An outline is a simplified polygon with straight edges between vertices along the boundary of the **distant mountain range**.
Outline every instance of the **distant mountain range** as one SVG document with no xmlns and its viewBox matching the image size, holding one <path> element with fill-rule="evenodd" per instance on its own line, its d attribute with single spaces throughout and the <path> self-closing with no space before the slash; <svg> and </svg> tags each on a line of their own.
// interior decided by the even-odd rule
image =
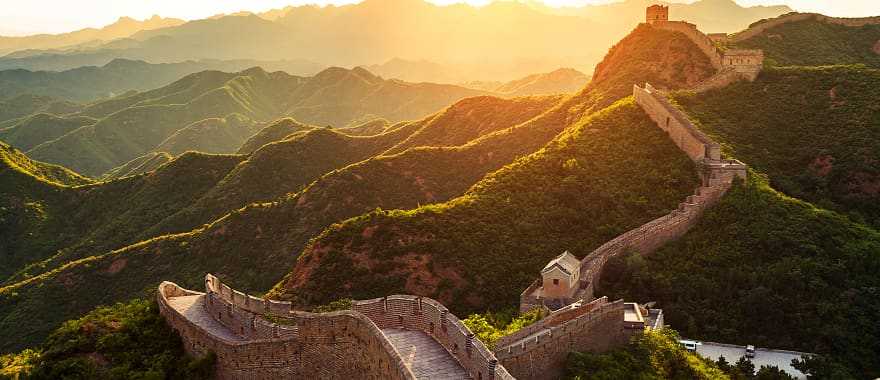
<svg viewBox="0 0 880 380">
<path fill-rule="evenodd" d="M 6 99 L 25 94 L 53 97 L 78 102 L 89 102 L 103 98 L 116 96 L 128 91 L 141 91 L 161 87 L 192 73 L 208 70 L 234 72 L 257 66 L 261 67 L 268 71 L 283 71 L 295 75 L 313 75 L 325 68 L 315 63 L 304 61 L 281 61 L 229 60 L 223 61 L 213 60 L 188 61 L 173 63 L 150 64 L 146 62 L 117 58 L 102 66 L 86 66 L 59 72 L 49 71 L 31 71 L 22 69 L 6 70 L 0 71 L 0 100 Z"/>
<path fill-rule="evenodd" d="M 420 0 L 368 0 L 354 5 L 321 7 L 313 6 L 294 7 L 258 15 L 245 13 L 193 21 L 179 25 L 139 31 L 129 36 L 108 42 L 67 48 L 63 50 L 28 50 L 0 58 L 0 69 L 20 68 L 46 70 L 64 70 L 86 65 L 101 66 L 116 58 L 140 59 L 155 63 L 207 59 L 223 60 L 250 59 L 267 61 L 282 60 L 306 60 L 334 66 L 352 66 L 382 62 L 398 56 L 413 61 L 425 60 L 455 67 L 454 71 L 468 73 L 466 79 L 450 74 L 455 80 L 480 80 L 507 81 L 533 73 L 549 71 L 559 67 L 571 67 L 586 72 L 600 59 L 609 45 L 623 36 L 644 18 L 645 0 L 632 0 L 608 5 L 558 9 L 517 2 L 496 2 L 483 7 L 474 7 L 462 4 L 439 6 Z M 729 0 L 702 0 L 689 5 L 674 4 L 670 16 L 695 22 L 703 30 L 733 32 L 754 21 L 790 11 L 787 7 L 741 7 Z M 581 36 L 574 47 L 568 36 Z M 427 67 L 412 70 L 433 71 L 437 68 Z"/>
<path fill-rule="evenodd" d="M 37 49 L 50 49 L 69 48 L 76 45 L 93 46 L 116 39 L 128 37 L 136 32 L 180 25 L 186 22 L 180 19 L 159 17 L 155 15 L 151 18 L 141 21 L 126 17 L 121 17 L 115 22 L 100 29 L 92 28 L 87 28 L 63 34 L 45 34 L 17 37 L 10 37 L 0 36 L 0 55 L 22 50 Z"/>
<path fill-rule="evenodd" d="M 290 116 L 310 125 L 344 127 L 379 118 L 392 122 L 419 118 L 466 97 L 492 95 L 507 97 L 572 92 L 586 84 L 586 75 L 571 69 L 562 69 L 549 73 L 537 74 L 498 86 L 494 91 L 431 83 L 413 83 L 377 76 L 364 69 L 329 68 L 311 77 L 294 76 L 283 72 L 270 72 L 256 67 L 239 72 L 204 71 L 189 75 L 168 85 L 145 92 L 134 91 L 83 106 L 30 95 L 19 95 L 0 105 L 0 116 L 7 112 L 9 120 L 0 125 L 0 138 L 41 161 L 63 165 L 90 176 L 99 176 L 112 169 L 132 162 L 156 162 L 143 156 L 162 152 L 178 155 L 188 150 L 212 153 L 233 153 L 267 122 L 283 116 Z M 102 68 L 82 69 L 93 76 L 76 75 L 76 70 L 59 73 L 30 73 L 41 76 L 46 89 L 81 88 L 85 93 L 100 85 L 111 86 L 145 86 L 137 78 L 150 81 L 168 80 L 175 70 L 189 70 L 198 63 L 155 65 L 138 62 L 117 60 Z M 91 85 L 70 86 L 69 80 L 85 81 Z"/>
</svg>

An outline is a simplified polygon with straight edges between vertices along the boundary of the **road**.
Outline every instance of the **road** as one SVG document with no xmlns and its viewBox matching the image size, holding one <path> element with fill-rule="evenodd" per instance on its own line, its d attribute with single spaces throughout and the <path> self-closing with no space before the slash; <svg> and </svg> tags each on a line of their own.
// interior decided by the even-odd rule
<svg viewBox="0 0 880 380">
<path fill-rule="evenodd" d="M 805 375 L 790 365 L 792 360 L 801 357 L 804 353 L 791 351 L 775 350 L 756 348 L 756 355 L 751 360 L 754 365 L 756 370 L 763 366 L 776 366 L 798 379 L 806 379 Z M 724 356 L 728 363 L 734 363 L 745 355 L 745 347 L 711 342 L 702 342 L 702 345 L 697 345 L 697 353 L 712 360 L 717 360 L 720 356 Z"/>
</svg>

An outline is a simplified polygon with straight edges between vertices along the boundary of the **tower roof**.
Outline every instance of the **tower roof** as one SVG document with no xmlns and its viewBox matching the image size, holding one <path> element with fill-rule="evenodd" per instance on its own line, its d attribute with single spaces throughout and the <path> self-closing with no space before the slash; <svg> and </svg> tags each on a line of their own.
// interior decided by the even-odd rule
<svg viewBox="0 0 880 380">
<path fill-rule="evenodd" d="M 560 255 L 556 257 L 552 260 L 542 269 L 541 274 L 545 273 L 549 271 L 555 267 L 559 267 L 563 271 L 568 274 L 571 274 L 578 270 L 580 264 L 580 260 L 569 252 L 565 251 Z"/>
</svg>

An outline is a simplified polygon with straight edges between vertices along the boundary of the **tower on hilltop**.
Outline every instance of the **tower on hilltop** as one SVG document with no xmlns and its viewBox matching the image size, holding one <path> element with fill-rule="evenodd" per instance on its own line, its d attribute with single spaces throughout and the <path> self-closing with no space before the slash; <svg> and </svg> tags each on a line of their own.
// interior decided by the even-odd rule
<svg viewBox="0 0 880 380">
<path fill-rule="evenodd" d="M 646 8 L 646 22 L 649 24 L 653 24 L 656 22 L 663 22 L 668 21 L 668 6 L 658 5 L 652 5 Z"/>
</svg>

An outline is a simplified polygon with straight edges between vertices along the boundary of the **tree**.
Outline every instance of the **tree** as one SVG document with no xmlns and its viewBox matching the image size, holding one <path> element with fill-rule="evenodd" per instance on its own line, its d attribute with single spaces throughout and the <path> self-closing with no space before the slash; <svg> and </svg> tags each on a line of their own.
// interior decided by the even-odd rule
<svg viewBox="0 0 880 380">
<path fill-rule="evenodd" d="M 776 366 L 761 366 L 754 378 L 757 380 L 794 380 L 794 378 L 790 375 Z"/>
<path fill-rule="evenodd" d="M 743 375 L 748 379 L 754 378 L 755 374 L 755 366 L 750 360 L 745 357 L 741 357 L 735 364 L 735 369 Z"/>
</svg>

